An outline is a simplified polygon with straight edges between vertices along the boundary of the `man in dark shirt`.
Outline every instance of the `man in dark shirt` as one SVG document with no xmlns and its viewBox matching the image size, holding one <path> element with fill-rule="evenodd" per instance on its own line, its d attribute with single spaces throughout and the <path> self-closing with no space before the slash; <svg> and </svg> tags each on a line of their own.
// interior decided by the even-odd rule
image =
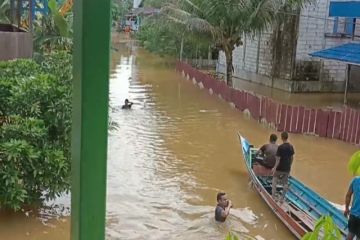
<svg viewBox="0 0 360 240">
<path fill-rule="evenodd" d="M 218 203 L 215 210 L 215 220 L 219 222 L 225 222 L 226 219 L 229 214 L 230 210 L 231 206 L 232 208 L 232 203 L 231 201 L 227 199 L 226 193 L 222 192 L 219 192 L 217 195 L 217 201 Z"/>
<path fill-rule="evenodd" d="M 258 163 L 266 168 L 271 169 L 273 168 L 276 162 L 276 155 L 278 147 L 277 143 L 276 145 L 277 138 L 276 134 L 271 134 L 270 137 L 270 143 L 266 144 L 263 145 L 257 152 L 254 161 Z"/>
<path fill-rule="evenodd" d="M 288 142 L 288 134 L 287 132 L 283 132 L 282 131 L 281 136 L 283 143 L 278 148 L 276 155 L 276 162 L 274 167 L 272 170 L 273 174 L 272 187 L 272 194 L 273 198 L 277 201 L 283 202 L 286 193 L 288 189 L 288 178 L 290 173 L 291 167 L 293 160 L 293 156 L 295 153 L 293 146 Z M 283 191 L 280 197 L 280 200 L 277 196 L 277 190 L 276 188 L 279 183 L 283 186 Z"/>
</svg>

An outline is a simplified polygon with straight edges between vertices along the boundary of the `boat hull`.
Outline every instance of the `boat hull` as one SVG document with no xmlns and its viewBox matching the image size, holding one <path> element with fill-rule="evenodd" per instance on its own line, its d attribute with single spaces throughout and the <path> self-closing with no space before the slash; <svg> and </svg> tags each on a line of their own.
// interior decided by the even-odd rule
<svg viewBox="0 0 360 240">
<path fill-rule="evenodd" d="M 329 215 L 333 218 L 335 223 L 339 228 L 344 240 L 347 233 L 347 221 L 340 211 L 334 207 L 327 201 L 309 188 L 293 177 L 289 177 L 289 190 L 285 197 L 285 201 L 282 204 L 274 200 L 271 195 L 271 184 L 272 176 L 260 176 L 254 173 L 252 159 L 256 149 L 244 138 L 239 133 L 239 138 L 241 145 L 245 163 L 253 186 L 254 188 L 274 213 L 295 236 L 300 239 L 308 232 L 312 231 L 314 229 L 317 219 L 324 215 Z"/>
</svg>

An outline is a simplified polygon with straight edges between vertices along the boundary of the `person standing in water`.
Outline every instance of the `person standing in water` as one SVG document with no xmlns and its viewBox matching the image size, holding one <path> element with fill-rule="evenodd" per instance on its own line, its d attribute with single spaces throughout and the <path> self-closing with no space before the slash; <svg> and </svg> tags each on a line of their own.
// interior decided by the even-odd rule
<svg viewBox="0 0 360 240">
<path fill-rule="evenodd" d="M 230 212 L 230 208 L 232 207 L 232 203 L 231 201 L 227 199 L 227 197 L 226 193 L 222 192 L 219 192 L 217 195 L 217 203 L 218 203 L 215 209 L 215 220 L 218 222 L 225 222 L 226 219 Z"/>
</svg>

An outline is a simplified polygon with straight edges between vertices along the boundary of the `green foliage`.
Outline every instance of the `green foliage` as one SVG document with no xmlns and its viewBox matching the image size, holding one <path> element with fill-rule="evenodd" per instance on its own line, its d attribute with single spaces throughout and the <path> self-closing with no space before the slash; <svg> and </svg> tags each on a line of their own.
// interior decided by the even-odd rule
<svg viewBox="0 0 360 240">
<path fill-rule="evenodd" d="M 144 48 L 150 51 L 158 54 L 162 56 L 166 55 L 175 56 L 179 56 L 180 52 L 181 41 L 182 35 L 179 36 L 178 29 L 175 28 L 178 26 L 170 25 L 158 24 L 158 21 L 155 19 L 146 19 L 141 27 L 141 31 L 136 34 L 136 37 Z M 210 43 L 207 38 L 197 35 L 183 34 L 184 40 L 183 58 L 207 58 Z"/>
<path fill-rule="evenodd" d="M 348 165 L 349 172 L 354 176 L 360 176 L 360 151 L 358 151 L 354 153 L 350 159 Z"/>
<path fill-rule="evenodd" d="M 208 35 L 212 38 L 213 43 L 219 50 L 224 51 L 227 65 L 227 81 L 228 85 L 232 86 L 232 74 L 233 68 L 232 57 L 232 53 L 236 46 L 242 45 L 242 37 L 245 35 L 253 35 L 264 30 L 273 23 L 279 23 L 284 17 L 283 11 L 294 13 L 301 7 L 303 3 L 310 0 L 293 0 L 289 1 L 267 0 L 229 0 L 225 1 L 213 0 L 178 0 L 167 4 L 163 7 L 161 12 L 168 22 L 172 22 L 177 25 L 181 25 L 184 27 L 177 33 L 180 34 L 185 31 L 190 34 L 197 34 Z"/>
<path fill-rule="evenodd" d="M 331 217 L 329 216 L 322 216 L 316 223 L 314 231 L 306 234 L 302 239 L 303 240 L 320 240 L 318 239 L 325 240 L 341 240 L 342 238 L 341 234 L 338 228 L 334 223 Z"/>
<path fill-rule="evenodd" d="M 161 8 L 167 1 L 168 0 L 145 0 L 144 2 L 144 6 L 147 7 Z"/>
<path fill-rule="evenodd" d="M 129 13 L 131 10 L 133 5 L 133 1 L 129 0 L 112 0 L 112 4 L 111 11 L 112 15 L 113 25 L 118 22 L 125 17 L 125 15 Z"/>
<path fill-rule="evenodd" d="M 115 4 L 112 0 L 111 9 L 111 13 L 113 24 L 114 26 L 116 22 L 119 21 L 120 17 L 120 7 L 116 2 Z"/>
<path fill-rule="evenodd" d="M 24 205 L 37 203 L 43 198 L 52 198 L 69 189 L 70 159 L 71 106 L 72 81 L 71 56 L 64 52 L 45 55 L 43 61 L 39 63 L 29 60 L 20 60 L 5 62 L 0 62 L 0 141 L 0 177 L 4 184 L 0 184 L 0 208 L 7 208 L 18 210 Z"/>
<path fill-rule="evenodd" d="M 225 240 L 239 240 L 239 237 L 238 236 L 231 232 L 229 232 L 226 237 Z"/>
<path fill-rule="evenodd" d="M 60 5 L 54 0 L 49 0 L 48 4 L 50 11 L 50 15 L 44 15 L 34 21 L 33 25 L 34 31 L 34 47 L 37 54 L 35 55 L 38 57 L 44 53 L 48 53 L 52 51 L 63 51 L 72 52 L 73 41 L 72 37 L 73 33 L 72 27 L 73 23 L 73 14 L 70 10 L 64 17 L 59 13 Z"/>
<path fill-rule="evenodd" d="M 70 34 L 69 30 L 71 27 L 72 26 L 68 26 L 68 24 L 66 20 L 59 12 L 61 6 L 59 6 L 56 1 L 57 0 L 49 0 L 48 4 L 52 18 L 53 18 L 55 26 L 59 33 L 61 37 L 68 37 Z"/>
<path fill-rule="evenodd" d="M 0 0 L 0 23 L 10 23 L 10 0 Z"/>
</svg>

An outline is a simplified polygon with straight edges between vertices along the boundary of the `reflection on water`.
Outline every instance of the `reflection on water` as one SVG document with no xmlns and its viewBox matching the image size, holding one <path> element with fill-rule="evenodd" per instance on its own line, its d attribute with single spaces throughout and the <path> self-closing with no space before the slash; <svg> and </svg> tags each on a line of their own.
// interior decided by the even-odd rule
<svg viewBox="0 0 360 240">
<path fill-rule="evenodd" d="M 135 46 L 133 41 L 115 43 L 119 51 L 114 53 L 110 84 L 110 116 L 112 123 L 109 136 L 108 157 L 107 224 L 107 239 L 223 239 L 229 230 L 236 232 L 244 239 L 267 239 L 286 240 L 294 238 L 254 191 L 249 187 L 248 178 L 235 132 L 239 131 L 255 144 L 261 144 L 266 141 L 271 131 L 264 128 L 256 122 L 248 119 L 226 103 L 194 87 L 192 83 L 184 80 L 174 72 L 170 62 L 145 52 Z M 346 172 L 346 160 L 357 148 L 335 140 L 321 139 L 309 136 L 291 135 L 290 139 L 296 149 L 296 154 L 293 174 L 334 203 L 341 204 L 350 178 Z M 16 215 L 0 213 L 0 239 L 30 240 L 60 239 L 65 240 L 69 239 L 69 218 L 55 218 L 59 214 L 55 213 L 30 214 L 28 218 L 24 213 Z M 227 192 L 234 205 L 229 218 L 224 225 L 214 222 L 214 211 L 216 203 L 216 193 L 221 190 Z M 132 110 L 120 110 L 125 98 L 129 98 L 134 104 Z M 39 219 L 39 216 L 49 219 L 44 226 Z M 55 203 L 61 206 L 68 206 L 68 197 L 64 197 L 65 204 Z"/>
</svg>

